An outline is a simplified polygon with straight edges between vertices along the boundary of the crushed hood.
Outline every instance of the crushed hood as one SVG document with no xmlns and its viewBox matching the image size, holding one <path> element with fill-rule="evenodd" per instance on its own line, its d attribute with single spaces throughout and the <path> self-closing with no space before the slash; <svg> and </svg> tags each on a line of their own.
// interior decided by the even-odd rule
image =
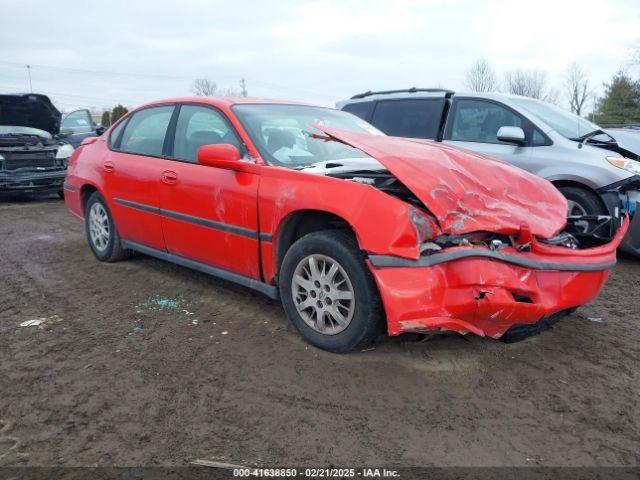
<svg viewBox="0 0 640 480">
<path fill-rule="evenodd" d="M 460 148 L 430 143 L 424 143 L 401 138 L 353 132 L 328 128 L 316 125 L 315 127 L 335 139 L 363 151 L 380 162 L 420 200 L 437 219 L 443 232 L 450 234 L 460 234 L 481 231 L 487 231 L 503 234 L 517 234 L 525 223 L 534 235 L 545 238 L 552 237 L 561 231 L 566 224 L 567 202 L 558 190 L 548 181 L 501 161 Z"/>
<path fill-rule="evenodd" d="M 47 96 L 38 94 L 13 94 L 11 95 L 0 95 L 0 125 L 5 125 L 29 127 L 41 129 L 55 135 L 59 133 L 61 118 L 61 114 L 51 102 Z"/>
</svg>

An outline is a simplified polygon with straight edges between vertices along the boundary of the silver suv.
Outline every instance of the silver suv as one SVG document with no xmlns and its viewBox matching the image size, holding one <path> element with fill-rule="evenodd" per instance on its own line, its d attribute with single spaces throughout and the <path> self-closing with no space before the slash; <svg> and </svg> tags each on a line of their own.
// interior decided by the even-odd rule
<svg viewBox="0 0 640 480">
<path fill-rule="evenodd" d="M 630 228 L 621 248 L 626 251 L 640 256 L 640 215 L 634 215 L 640 196 L 640 152 L 627 149 L 623 143 L 616 141 L 614 132 L 607 133 L 595 124 L 550 104 L 525 97 L 501 94 L 456 93 L 448 89 L 412 89 L 381 92 L 367 92 L 337 103 L 337 108 L 355 114 L 389 135 L 444 142 L 502 159 L 551 181 L 567 197 L 569 221 L 582 236 L 611 237 L 620 224 L 623 211 L 633 216 Z"/>
</svg>

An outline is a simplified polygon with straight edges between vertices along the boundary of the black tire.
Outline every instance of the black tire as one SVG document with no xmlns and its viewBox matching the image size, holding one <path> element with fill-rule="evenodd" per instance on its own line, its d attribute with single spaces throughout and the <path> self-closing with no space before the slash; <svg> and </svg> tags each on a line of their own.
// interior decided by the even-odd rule
<svg viewBox="0 0 640 480">
<path fill-rule="evenodd" d="M 58 190 L 57 195 L 58 195 L 60 199 L 64 200 L 65 196 L 64 198 L 64 191 L 65 190 L 62 189 Z"/>
<path fill-rule="evenodd" d="M 85 207 L 85 230 L 88 243 L 95 257 L 99 260 L 105 262 L 114 262 L 131 257 L 131 251 L 123 248 L 112 216 L 108 207 L 102 195 L 98 192 L 94 192 L 89 198 Z M 108 240 L 105 247 L 101 249 L 93 241 L 90 231 L 90 214 L 92 207 L 96 204 L 100 204 L 106 213 L 109 233 Z"/>
<path fill-rule="evenodd" d="M 558 189 L 564 195 L 566 199 L 574 202 L 580 206 L 584 210 L 587 215 L 606 215 L 607 211 L 598 196 L 589 190 L 580 187 L 566 186 Z"/>
<path fill-rule="evenodd" d="M 325 230 L 307 234 L 295 242 L 286 253 L 279 273 L 279 285 L 282 302 L 287 316 L 306 341 L 321 349 L 333 352 L 345 352 L 364 347 L 383 331 L 384 321 L 383 307 L 375 281 L 364 260 L 364 256 L 352 235 L 347 232 L 339 230 Z M 353 289 L 355 306 L 351 320 L 341 332 L 330 335 L 319 332 L 307 324 L 298 311 L 294 302 L 292 288 L 293 276 L 300 262 L 311 255 L 320 255 L 328 257 L 339 264 L 347 275 Z"/>
</svg>

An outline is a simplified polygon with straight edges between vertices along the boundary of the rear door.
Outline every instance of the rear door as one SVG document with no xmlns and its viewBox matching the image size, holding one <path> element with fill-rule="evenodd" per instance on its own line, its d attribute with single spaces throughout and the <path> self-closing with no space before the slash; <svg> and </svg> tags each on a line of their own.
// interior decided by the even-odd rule
<svg viewBox="0 0 640 480">
<path fill-rule="evenodd" d="M 444 143 L 455 145 L 502 159 L 526 170 L 530 168 L 529 160 L 532 154 L 531 143 L 533 127 L 529 121 L 513 110 L 501 103 L 491 100 L 475 98 L 455 98 L 452 104 L 444 134 Z M 497 139 L 498 130 L 503 126 L 516 126 L 522 128 L 525 133 L 526 144 L 522 146 L 502 142 Z"/>
<path fill-rule="evenodd" d="M 259 179 L 257 175 L 200 165 L 197 161 L 197 151 L 202 145 L 226 143 L 236 145 L 241 152 L 245 149 L 235 131 L 224 114 L 213 106 L 198 104 L 182 104 L 173 122 L 171 130 L 175 131 L 169 150 L 169 159 L 165 160 L 161 175 L 160 196 L 163 231 L 169 253 L 256 279 L 260 278 L 259 263 L 257 197 Z"/>
<path fill-rule="evenodd" d="M 445 106 L 445 97 L 436 97 L 434 98 L 394 99 L 377 101 L 371 116 L 370 123 L 386 134 L 393 136 L 423 139 L 437 139 Z"/>
<path fill-rule="evenodd" d="M 159 188 L 161 175 L 166 166 L 163 156 L 167 131 L 175 105 L 152 106 L 138 111 L 128 118 L 125 124 L 116 127 L 109 138 L 110 150 L 109 155 L 103 160 L 102 165 L 110 208 L 114 217 L 120 236 L 124 239 L 160 250 L 165 249 L 160 212 Z"/>
</svg>

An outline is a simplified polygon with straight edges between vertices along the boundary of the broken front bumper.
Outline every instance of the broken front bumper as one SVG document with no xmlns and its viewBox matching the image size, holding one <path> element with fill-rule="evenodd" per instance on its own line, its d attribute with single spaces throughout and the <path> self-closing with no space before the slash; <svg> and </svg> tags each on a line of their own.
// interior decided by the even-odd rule
<svg viewBox="0 0 640 480">
<path fill-rule="evenodd" d="M 0 192 L 29 193 L 47 191 L 61 191 L 66 172 L 65 168 L 43 171 L 0 171 Z"/>
<path fill-rule="evenodd" d="M 616 250 L 627 230 L 629 223 L 626 218 L 612 241 L 605 245 L 590 249 L 574 250 L 541 244 L 533 239 L 530 252 L 519 252 L 511 247 L 496 251 L 475 247 L 456 247 L 415 260 L 379 255 L 370 255 L 368 263 L 377 282 L 386 311 L 389 335 L 396 335 L 406 332 L 424 332 L 447 330 L 499 338 L 513 325 L 534 324 L 542 319 L 586 303 L 597 296 L 616 262 Z"/>
</svg>

